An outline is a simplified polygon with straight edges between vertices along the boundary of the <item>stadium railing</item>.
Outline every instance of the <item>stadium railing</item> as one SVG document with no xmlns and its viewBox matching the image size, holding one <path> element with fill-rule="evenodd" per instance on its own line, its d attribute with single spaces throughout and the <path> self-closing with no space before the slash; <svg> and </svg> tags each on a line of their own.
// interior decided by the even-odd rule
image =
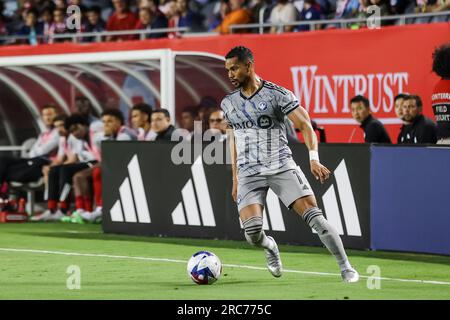
<svg viewBox="0 0 450 320">
<path fill-rule="evenodd" d="M 367 26 L 367 21 L 375 21 L 379 19 L 380 23 L 393 20 L 393 24 L 400 25 L 423 22 L 423 23 L 434 22 L 433 19 L 440 19 L 450 21 L 450 10 L 441 12 L 412 14 L 385 16 L 377 18 L 363 18 L 323 20 L 303 21 L 299 21 L 288 23 L 264 23 L 263 19 L 266 8 L 263 7 L 259 12 L 259 23 L 237 24 L 230 26 L 230 32 L 234 33 L 237 31 L 257 29 L 260 34 L 264 33 L 266 28 L 274 26 L 280 28 L 286 26 L 310 26 L 310 30 L 317 30 L 319 26 L 325 26 L 330 25 L 336 28 L 349 28 L 356 24 Z M 183 38 L 203 36 L 214 36 L 220 34 L 216 32 L 193 32 L 187 27 L 179 28 L 165 28 L 149 30 L 134 30 L 114 31 L 92 32 L 69 33 L 52 35 L 51 37 L 40 35 L 35 38 L 39 40 L 62 40 L 66 39 L 75 42 L 88 42 L 84 39 L 94 38 L 94 42 L 101 42 L 109 36 L 117 36 L 138 35 L 141 40 L 146 38 L 146 36 L 152 34 L 171 33 Z M 9 35 L 11 36 L 1 36 L 0 41 L 3 45 L 8 44 L 13 44 L 20 40 L 29 40 L 30 36 Z"/>
<path fill-rule="evenodd" d="M 297 21 L 289 23 L 264 23 L 263 19 L 265 7 L 260 10 L 259 23 L 242 24 L 230 25 L 230 32 L 234 33 L 238 30 L 243 30 L 258 29 L 258 33 L 263 34 L 265 28 L 270 27 L 299 26 L 309 26 L 311 30 L 317 30 L 317 26 L 331 25 L 337 28 L 348 28 L 355 24 L 360 24 L 367 26 L 367 21 L 375 21 L 379 18 L 380 23 L 387 21 L 394 21 L 394 24 L 399 25 L 403 25 L 413 23 L 418 23 L 415 21 L 425 21 L 423 23 L 433 22 L 432 18 L 445 18 L 450 19 L 450 10 L 448 11 L 428 13 L 412 14 L 399 15 L 383 16 L 376 18 L 369 17 L 365 18 L 338 19 L 328 20 Z"/>
<path fill-rule="evenodd" d="M 179 33 L 181 34 L 188 31 L 190 29 L 186 27 L 182 27 L 180 28 L 163 28 L 151 30 L 132 30 L 114 31 L 92 32 L 87 32 L 56 34 L 50 36 L 46 36 L 42 35 L 36 36 L 36 39 L 41 40 L 63 40 L 68 39 L 74 42 L 81 42 L 85 39 L 93 38 L 96 40 L 93 42 L 100 42 L 107 37 L 112 36 L 129 36 L 138 35 L 140 40 L 145 39 L 147 35 L 155 34 L 168 33 Z M 16 42 L 19 40 L 29 40 L 30 36 L 22 35 L 24 36 L 14 35 L 4 36 L 0 37 L 0 42 L 4 42 L 4 44 L 11 44 Z"/>
</svg>

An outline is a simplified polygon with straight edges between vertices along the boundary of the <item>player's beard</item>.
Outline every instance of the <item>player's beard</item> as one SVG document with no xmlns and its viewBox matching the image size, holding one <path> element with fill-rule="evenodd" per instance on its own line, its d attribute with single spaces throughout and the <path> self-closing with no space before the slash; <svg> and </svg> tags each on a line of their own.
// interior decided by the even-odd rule
<svg viewBox="0 0 450 320">
<path fill-rule="evenodd" d="M 242 87 L 242 82 L 241 82 L 237 80 L 230 80 L 231 84 L 237 89 Z"/>
</svg>

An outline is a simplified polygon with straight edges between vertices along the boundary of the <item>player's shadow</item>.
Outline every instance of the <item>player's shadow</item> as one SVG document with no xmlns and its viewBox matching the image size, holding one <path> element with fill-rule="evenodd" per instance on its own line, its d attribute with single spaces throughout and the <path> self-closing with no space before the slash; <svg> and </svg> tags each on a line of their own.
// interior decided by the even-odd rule
<svg viewBox="0 0 450 320">
<path fill-rule="evenodd" d="M 76 239 L 110 241 L 119 241 L 166 244 L 174 244 L 182 246 L 190 246 L 204 248 L 225 248 L 247 250 L 261 250 L 248 245 L 246 241 L 226 240 L 221 240 L 182 238 L 154 237 L 134 236 L 130 235 L 108 234 L 104 234 L 98 230 L 84 231 L 75 230 L 84 226 L 70 225 L 73 230 L 59 231 L 53 231 L 53 228 L 49 228 L 49 231 L 41 232 L 35 232 L 28 230 L 20 230 L 8 231 L 11 233 L 24 234 L 32 236 L 47 237 L 65 239 Z M 382 259 L 419 262 L 450 265 L 450 257 L 441 255 L 422 254 L 381 251 L 359 250 L 347 250 L 349 256 L 358 257 L 364 257 L 374 259 Z M 283 252 L 318 255 L 329 254 L 326 248 L 295 245 L 281 245 L 279 249 Z M 53 225 L 57 228 L 57 223 Z"/>
</svg>

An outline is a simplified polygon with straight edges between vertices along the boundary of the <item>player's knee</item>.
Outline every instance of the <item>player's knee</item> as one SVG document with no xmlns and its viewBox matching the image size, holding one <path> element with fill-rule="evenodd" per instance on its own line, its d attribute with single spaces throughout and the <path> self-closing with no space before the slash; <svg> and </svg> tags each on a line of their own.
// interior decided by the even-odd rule
<svg viewBox="0 0 450 320">
<path fill-rule="evenodd" d="M 78 173 L 73 176 L 72 181 L 74 185 L 78 185 L 78 184 L 82 183 L 82 182 L 84 178 L 82 174 L 81 174 Z"/>
<path fill-rule="evenodd" d="M 252 245 L 257 245 L 260 241 L 262 236 L 263 228 L 263 221 L 262 217 L 252 217 L 243 222 L 243 224 L 245 232 L 245 237 L 248 242 Z"/>
</svg>

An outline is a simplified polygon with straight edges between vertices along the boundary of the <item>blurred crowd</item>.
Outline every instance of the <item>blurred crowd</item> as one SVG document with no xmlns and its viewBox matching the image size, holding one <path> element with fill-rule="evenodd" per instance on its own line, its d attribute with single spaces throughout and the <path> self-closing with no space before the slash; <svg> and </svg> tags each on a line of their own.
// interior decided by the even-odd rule
<svg viewBox="0 0 450 320">
<path fill-rule="evenodd" d="M 179 37 L 179 32 L 162 32 L 128 35 L 120 35 L 104 37 L 82 36 L 82 33 L 93 32 L 135 30 L 154 30 L 170 28 L 187 28 L 191 32 L 217 32 L 223 34 L 230 33 L 230 26 L 255 22 L 282 23 L 331 19 L 366 18 L 372 15 L 373 11 L 368 8 L 377 5 L 380 16 L 427 12 L 438 12 L 450 10 L 450 0 L 281 0 L 97 0 L 3 0 L 0 4 L 0 36 L 23 36 L 16 42 L 35 44 L 74 41 L 56 36 L 63 34 L 78 34 L 76 41 L 82 42 L 103 41 L 115 41 L 146 38 Z M 276 33 L 311 30 L 308 25 L 296 26 L 288 25 L 276 27 L 266 28 L 265 32 Z M 409 22 L 422 23 L 438 21 L 449 21 L 449 15 L 431 18 L 417 18 Z M 235 32 L 256 32 L 258 29 L 248 30 L 240 29 Z M 364 27 L 364 24 L 351 24 L 352 28 Z M 79 10 L 66 10 L 73 5 L 78 6 Z M 383 20 L 382 25 L 396 23 Z M 327 28 L 339 27 L 328 24 Z"/>
</svg>

